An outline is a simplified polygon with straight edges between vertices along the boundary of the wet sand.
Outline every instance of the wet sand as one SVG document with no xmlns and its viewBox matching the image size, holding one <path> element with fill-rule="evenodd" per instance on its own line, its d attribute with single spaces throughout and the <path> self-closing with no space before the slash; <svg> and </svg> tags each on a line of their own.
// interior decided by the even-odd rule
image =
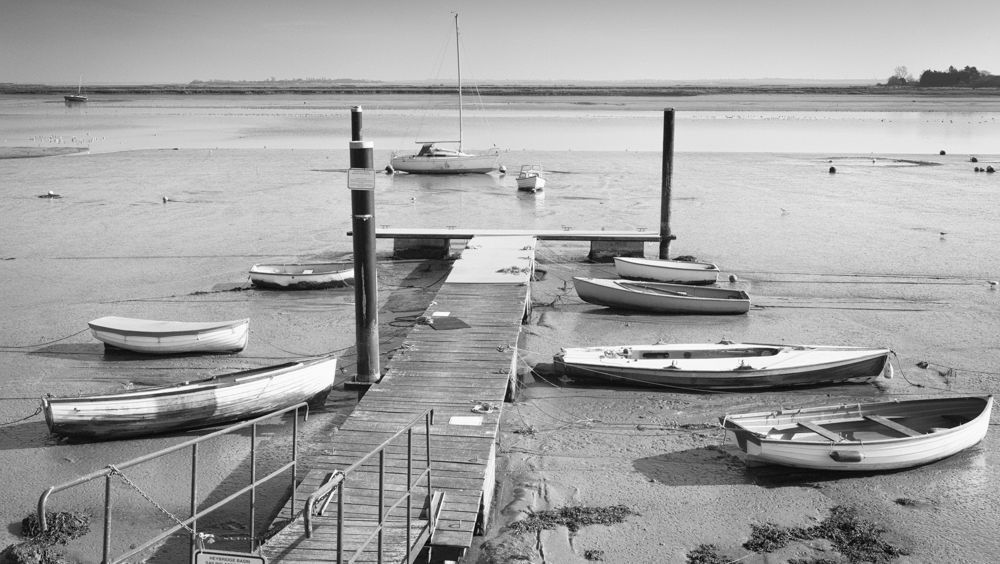
<svg viewBox="0 0 1000 564">
<path fill-rule="evenodd" d="M 780 283 L 738 282 L 733 286 L 753 286 L 754 307 L 747 316 L 727 317 L 622 315 L 579 301 L 566 278 L 570 274 L 608 276 L 609 266 L 564 262 L 574 255 L 568 249 L 539 257 L 547 278 L 532 285 L 534 311 L 520 342 L 521 370 L 527 386 L 516 402 L 504 405 L 497 490 L 489 530 L 467 561 L 582 563 L 597 554 L 606 562 L 686 562 L 686 555 L 702 545 L 714 545 L 726 560 L 762 564 L 797 558 L 847 562 L 827 541 L 798 541 L 770 554 L 756 554 L 743 547 L 754 523 L 806 528 L 821 523 L 837 505 L 857 508 L 861 517 L 887 529 L 882 538 L 909 553 L 897 562 L 990 562 L 1000 547 L 993 532 L 998 494 L 988 482 L 975 489 L 983 498 L 955 497 L 956 485 L 987 479 L 1000 442 L 993 427 L 982 444 L 945 460 L 919 468 L 895 472 L 849 475 L 769 467 L 746 468 L 738 447 L 725 441 L 717 419 L 725 413 L 892 398 L 933 397 L 938 395 L 997 393 L 1000 387 L 991 375 L 958 372 L 945 377 L 940 367 L 918 368 L 916 364 L 925 358 L 913 338 L 924 329 L 925 311 L 889 311 L 872 302 L 860 307 L 830 307 L 842 294 L 863 295 L 865 285 L 813 284 L 789 301 L 778 297 L 786 290 Z M 788 391 L 704 394 L 578 383 L 552 375 L 552 356 L 562 346 L 667 342 L 716 342 L 722 339 L 750 342 L 893 343 L 895 377 L 872 384 L 849 384 Z M 570 506 L 607 507 L 622 504 L 637 512 L 620 524 L 585 526 L 573 534 L 565 526 L 535 534 L 514 534 L 504 526 L 540 511 Z"/>
</svg>

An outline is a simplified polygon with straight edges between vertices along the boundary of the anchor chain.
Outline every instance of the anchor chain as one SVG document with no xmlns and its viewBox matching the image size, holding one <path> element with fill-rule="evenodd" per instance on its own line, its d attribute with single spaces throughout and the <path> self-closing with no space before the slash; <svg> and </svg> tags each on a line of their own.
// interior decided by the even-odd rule
<svg viewBox="0 0 1000 564">
<path fill-rule="evenodd" d="M 129 486 L 161 512 L 173 520 L 190 534 L 196 535 L 199 543 L 213 544 L 215 540 L 215 536 L 208 533 L 197 533 L 180 519 L 173 514 L 154 500 L 133 482 L 119 469 L 115 465 L 111 464 L 106 467 L 110 470 L 110 475 L 117 475 L 125 484 Z"/>
</svg>

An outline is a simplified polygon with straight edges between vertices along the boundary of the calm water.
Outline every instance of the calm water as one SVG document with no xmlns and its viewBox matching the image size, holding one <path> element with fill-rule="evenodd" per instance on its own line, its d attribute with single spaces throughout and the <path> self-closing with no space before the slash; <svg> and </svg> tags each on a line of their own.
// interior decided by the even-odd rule
<svg viewBox="0 0 1000 564">
<path fill-rule="evenodd" d="M 677 106 L 671 228 L 678 238 L 670 252 L 718 262 L 775 313 L 804 300 L 812 307 L 845 309 L 836 333 L 796 308 L 798 318 L 761 314 L 727 332 L 728 338 L 760 337 L 781 328 L 808 342 L 812 337 L 885 342 L 909 362 L 923 359 L 967 370 L 951 391 L 996 393 L 1000 364 L 998 294 L 986 281 L 999 279 L 1000 176 L 973 172 L 973 166 L 1000 166 L 1000 112 L 971 104 L 969 109 L 891 111 L 884 100 L 844 107 L 798 99 L 785 110 L 781 101 L 731 98 L 688 110 L 688 100 L 488 100 L 482 115 L 466 121 L 466 148 L 498 147 L 509 172 L 526 163 L 542 163 L 549 172 L 547 188 L 539 195 L 517 193 L 512 176 L 483 175 L 449 178 L 378 175 L 375 218 L 380 226 L 433 227 L 658 229 L 663 107 Z M 0 160 L 0 276 L 3 281 L 0 400 L 4 424 L 33 413 L 40 395 L 107 391 L 128 383 L 166 382 L 342 349 L 353 345 L 353 293 L 313 293 L 292 297 L 274 293 L 221 291 L 246 283 L 246 270 L 253 262 L 341 257 L 351 251 L 349 195 L 346 178 L 351 105 L 364 106 L 364 139 L 375 141 L 377 169 L 387 164 L 392 149 L 411 149 L 413 139 L 454 137 L 457 116 L 444 99 L 427 106 L 412 98 L 351 99 L 312 97 L 162 97 L 96 98 L 82 108 L 33 97 L 0 97 L 0 147 L 89 147 L 88 153 L 48 158 Z M 16 486 L 0 494 L 4 523 L 14 524 L 31 511 L 42 489 L 115 461 L 123 461 L 178 439 L 120 442 L 97 446 L 53 443 L 38 416 L 25 422 L 0 426 L 0 455 Z M 203 320 L 252 317 L 250 347 L 235 357 L 109 363 L 85 329 L 87 320 L 106 315 Z M 1000 550 L 973 539 L 996 521 L 997 492 L 981 485 L 998 482 L 1000 440 L 990 436 L 969 468 L 957 465 L 955 478 L 928 475 L 924 480 L 945 481 L 969 512 L 980 515 L 963 537 L 974 548 Z M 539 253 L 551 276 L 569 280 L 575 253 L 556 248 Z M 399 288 L 411 265 L 383 266 L 381 299 Z M 219 456 L 219 476 L 239 463 Z M 0 545 L 16 541 L 15 528 L 0 533 Z M 50 190 L 62 199 L 39 199 Z M 656 328 L 650 342 L 670 329 Z"/>
</svg>

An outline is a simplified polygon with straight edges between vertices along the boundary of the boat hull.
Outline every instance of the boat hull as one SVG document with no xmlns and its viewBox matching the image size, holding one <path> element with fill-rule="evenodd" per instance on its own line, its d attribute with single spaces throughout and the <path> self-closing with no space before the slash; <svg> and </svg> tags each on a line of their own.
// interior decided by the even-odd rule
<svg viewBox="0 0 1000 564">
<path fill-rule="evenodd" d="M 333 386 L 336 370 L 336 358 L 327 358 L 310 361 L 296 362 L 241 372 L 204 380 L 122 393 L 71 398 L 43 397 L 43 409 L 50 432 L 66 437 L 108 440 L 174 432 L 229 423 L 270 413 L 313 398 L 328 391 Z"/>
<path fill-rule="evenodd" d="M 745 452 L 748 466 L 770 464 L 817 470 L 848 471 L 875 471 L 903 469 L 930 463 L 949 457 L 980 442 L 987 432 L 993 403 L 992 396 L 982 397 L 956 397 L 791 409 L 771 412 L 728 415 L 720 418 L 725 429 L 736 438 L 738 446 Z"/>
<path fill-rule="evenodd" d="M 531 176 L 527 177 L 520 177 L 516 180 L 518 189 L 524 191 L 536 191 L 544 188 L 545 184 L 544 178 L 537 176 Z"/>
<path fill-rule="evenodd" d="M 215 322 L 187 322 L 148 320 L 110 316 L 97 319 L 88 323 L 94 337 L 104 343 L 106 348 L 111 351 L 121 350 L 147 354 L 167 355 L 172 354 L 231 353 L 240 352 L 245 348 L 248 340 L 249 319 Z"/>
<path fill-rule="evenodd" d="M 393 157 L 390 162 L 393 169 L 397 171 L 418 174 L 455 174 L 488 173 L 498 169 L 498 155 L 490 155 L 431 156 L 407 155 Z"/>
<path fill-rule="evenodd" d="M 319 263 L 315 264 L 256 264 L 252 266 L 249 272 L 251 283 L 256 287 L 266 289 L 291 290 L 308 290 L 332 288 L 339 288 L 353 285 L 354 279 L 354 270 L 353 265 L 345 263 Z"/>
<path fill-rule="evenodd" d="M 669 260 L 661 260 L 627 257 L 614 257 L 616 271 L 619 277 L 634 280 L 642 280 L 691 285 L 709 285 L 714 284 L 718 281 L 719 269 L 715 264 L 707 263 Z"/>
<path fill-rule="evenodd" d="M 710 287 L 649 282 L 574 277 L 574 284 L 579 297 L 586 302 L 613 308 L 652 313 L 726 315 L 748 313 L 750 306 L 750 298 L 744 291 Z"/>
<path fill-rule="evenodd" d="M 557 372 L 583 380 L 696 391 L 705 390 L 747 390 L 813 386 L 832 383 L 869 381 L 878 377 L 888 368 L 889 350 L 847 347 L 795 346 L 724 343 L 720 344 L 690 344 L 568 348 L 554 356 L 554 365 Z"/>
</svg>

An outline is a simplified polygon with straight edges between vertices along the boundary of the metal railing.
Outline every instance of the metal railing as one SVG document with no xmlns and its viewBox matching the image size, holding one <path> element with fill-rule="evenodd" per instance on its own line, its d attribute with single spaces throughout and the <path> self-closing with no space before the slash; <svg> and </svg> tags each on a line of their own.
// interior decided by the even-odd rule
<svg viewBox="0 0 1000 564">
<path fill-rule="evenodd" d="M 430 427 L 433 423 L 434 409 L 428 409 L 412 419 L 398 431 L 369 453 L 343 471 L 336 471 L 313 493 L 307 498 L 303 512 L 306 538 L 312 538 L 314 515 L 322 516 L 333 497 L 333 491 L 337 490 L 337 516 L 336 563 L 343 564 L 344 538 L 344 490 L 347 486 L 349 477 L 371 458 L 378 454 L 378 503 L 379 513 L 372 531 L 355 551 L 348 562 L 353 562 L 372 541 L 377 538 L 377 557 L 380 564 L 383 558 L 383 534 L 388 516 L 406 500 L 406 552 L 409 557 L 413 548 L 412 525 L 412 510 L 413 490 L 426 476 L 426 489 L 432 501 L 429 511 L 431 516 L 429 529 L 432 533 L 438 512 L 433 507 L 431 472 L 431 450 Z M 385 507 L 385 478 L 386 472 L 385 449 L 405 432 L 407 448 L 406 489 L 391 506 Z M 425 429 L 425 470 L 418 475 L 413 476 L 413 428 L 422 421 Z M 439 505 L 442 501 L 436 498 Z"/>
<path fill-rule="evenodd" d="M 38 519 L 42 531 L 47 530 L 46 507 L 50 495 L 85 484 L 103 477 L 105 481 L 104 522 L 102 564 L 115 564 L 144 551 L 183 528 L 190 533 L 190 552 L 193 556 L 195 543 L 201 538 L 197 529 L 197 520 L 216 510 L 245 493 L 250 492 L 250 541 L 252 545 L 255 538 L 255 511 L 257 486 L 276 478 L 291 468 L 291 492 L 295 490 L 298 452 L 299 411 L 304 410 L 303 420 L 308 419 L 308 403 L 303 402 L 269 414 L 231 426 L 150 454 L 99 470 L 63 484 L 50 487 L 40 496 L 38 503 Z M 236 492 L 202 510 L 198 511 L 198 444 L 236 431 L 251 427 L 250 462 L 250 483 Z M 178 523 L 152 539 L 117 557 L 110 557 L 111 529 L 112 485 L 116 475 Z M 181 520 L 161 507 L 144 493 L 122 473 L 123 469 L 136 466 L 184 449 L 191 449 L 191 462 L 190 517 Z M 257 478 L 257 424 L 281 416 L 291 411 L 295 412 L 292 422 L 292 445 L 291 460 L 262 478 Z M 295 516 L 294 499 L 291 495 L 291 516 Z"/>
</svg>

